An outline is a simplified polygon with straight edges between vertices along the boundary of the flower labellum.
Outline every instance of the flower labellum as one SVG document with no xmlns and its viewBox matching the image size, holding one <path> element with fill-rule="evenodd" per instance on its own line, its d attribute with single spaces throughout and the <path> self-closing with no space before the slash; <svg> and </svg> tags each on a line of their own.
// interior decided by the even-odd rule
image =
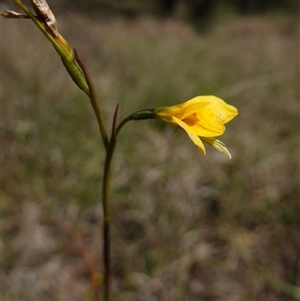
<svg viewBox="0 0 300 301">
<path fill-rule="evenodd" d="M 238 110 L 221 99 L 215 96 L 210 95 L 208 96 L 198 96 L 181 104 L 168 107 L 160 107 L 155 109 L 156 117 L 162 119 L 162 120 L 179 126 L 184 129 L 196 146 L 206 155 L 206 150 L 202 141 L 206 142 L 221 152 L 225 153 L 230 159 L 231 156 L 225 144 L 215 138 L 221 135 L 225 132 L 225 124 L 238 115 Z"/>
</svg>

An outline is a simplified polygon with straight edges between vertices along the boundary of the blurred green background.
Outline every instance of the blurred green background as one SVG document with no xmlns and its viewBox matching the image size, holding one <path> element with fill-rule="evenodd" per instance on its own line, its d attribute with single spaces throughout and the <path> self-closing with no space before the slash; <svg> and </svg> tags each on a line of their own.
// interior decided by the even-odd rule
<svg viewBox="0 0 300 301">
<path fill-rule="evenodd" d="M 182 301 L 244 300 L 259 301 L 299 300 L 299 100 L 299 1 L 209 1 L 112 1 L 54 1 L 48 1 L 58 20 L 59 31 L 79 53 L 90 71 L 105 112 L 107 126 L 111 124 L 114 109 L 119 103 L 121 118 L 140 109 L 183 102 L 197 95 L 215 94 L 238 108 L 240 115 L 227 125 L 227 131 L 221 139 L 232 153 L 232 161 L 209 146 L 205 157 L 180 129 L 155 120 L 128 123 L 121 134 L 114 159 L 111 202 L 112 222 L 112 263 L 114 300 L 121 301 Z M 89 280 L 88 269 L 74 237 L 64 223 L 72 224 L 81 233 L 98 270 L 102 271 L 102 225 L 101 184 L 104 155 L 96 121 L 88 99 L 72 82 L 53 48 L 30 20 L 1 20 L 1 242 L 2 260 L 1 264 L 2 300 L 88 300 Z M 1 10 L 16 8 L 11 1 L 2 1 Z"/>
</svg>

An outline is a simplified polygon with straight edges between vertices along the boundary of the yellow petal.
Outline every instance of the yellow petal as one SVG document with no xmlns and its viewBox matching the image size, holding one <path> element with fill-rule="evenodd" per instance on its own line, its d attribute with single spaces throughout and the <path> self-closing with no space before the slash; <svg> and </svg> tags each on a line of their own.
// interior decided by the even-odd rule
<svg viewBox="0 0 300 301">
<path fill-rule="evenodd" d="M 191 99 L 193 100 L 186 102 L 190 105 L 185 105 L 173 116 L 182 121 L 189 127 L 189 131 L 192 132 L 198 136 L 213 137 L 221 135 L 224 133 L 225 129 L 224 125 L 220 118 L 215 113 L 210 106 L 210 103 L 206 101 L 199 101 L 196 99 Z M 179 123 L 176 121 L 177 125 Z"/>
<path fill-rule="evenodd" d="M 172 116 L 177 115 L 179 111 L 179 107 L 175 108 L 175 106 L 170 106 L 172 107 L 160 107 L 155 109 L 155 113 L 158 117 L 164 121 L 168 122 L 172 122 Z"/>
<path fill-rule="evenodd" d="M 178 119 L 182 120 L 193 114 L 205 109 L 204 108 L 210 103 L 206 102 L 201 102 L 203 103 L 194 103 L 187 106 L 182 107 L 179 112 L 176 112 L 178 113 L 172 116 L 176 116 Z"/>
<path fill-rule="evenodd" d="M 213 137 L 218 136 L 223 134 L 224 130 L 223 131 L 224 126 L 219 120 L 218 127 L 212 126 L 211 127 L 200 124 L 202 123 L 197 123 L 197 118 L 194 116 L 190 116 L 190 117 L 186 119 L 183 121 L 175 117 L 172 117 L 172 123 L 174 123 L 185 129 L 187 132 L 191 132 L 194 134 L 198 136 L 209 137 Z M 215 124 L 216 123 L 212 124 L 215 125 Z"/>
<path fill-rule="evenodd" d="M 197 147 L 205 154 L 206 154 L 206 151 L 203 143 L 199 137 L 195 134 L 189 130 L 189 128 L 185 123 L 180 120 L 176 118 L 175 117 L 176 122 L 180 127 L 184 129 L 189 136 L 190 138 Z"/>
<path fill-rule="evenodd" d="M 211 108 L 215 113 L 217 115 L 220 117 L 223 123 L 226 123 L 233 119 L 234 117 L 238 115 L 238 111 L 235 107 L 228 104 L 220 98 L 217 97 L 212 95 L 205 95 L 203 96 L 198 96 L 188 101 L 183 104 L 184 105 L 183 107 L 191 106 L 192 105 L 204 103 L 208 103 Z"/>
<path fill-rule="evenodd" d="M 197 111 L 196 115 L 197 119 L 198 120 L 196 124 L 194 124 L 193 128 L 205 129 L 208 131 L 206 135 L 203 135 L 199 133 L 195 133 L 199 136 L 205 136 L 210 137 L 222 135 L 224 133 L 225 129 L 224 123 L 221 120 L 218 115 L 215 115 L 209 104 L 202 109 L 198 111 Z M 184 120 L 187 124 L 189 119 L 188 117 Z"/>
<path fill-rule="evenodd" d="M 210 100 L 210 107 L 214 110 L 215 114 L 219 116 L 223 123 L 226 123 L 233 119 L 234 117 L 238 115 L 238 111 L 235 107 L 228 104 L 226 102 L 219 98 L 215 96 L 206 96 L 207 101 Z"/>
<path fill-rule="evenodd" d="M 193 107 L 198 107 L 198 110 L 194 113 L 184 118 L 184 119 L 180 118 L 186 125 L 190 127 L 190 131 L 199 136 L 209 137 L 213 137 L 221 135 L 224 133 L 225 129 L 224 125 L 220 118 L 217 116 L 206 102 L 200 104 L 194 104 L 189 107 L 191 108 L 186 111 L 194 112 L 194 109 L 192 110 Z M 185 116 L 186 114 L 182 115 Z"/>
<path fill-rule="evenodd" d="M 155 109 L 155 113 L 161 118 L 165 120 L 170 118 L 171 116 L 175 116 L 179 118 L 179 119 L 183 119 L 187 116 L 192 114 L 203 107 L 209 104 L 209 102 L 201 101 L 197 101 L 197 98 L 200 98 L 196 97 L 192 99 L 183 103 L 167 107 L 159 107 Z"/>
<path fill-rule="evenodd" d="M 189 132 L 186 133 L 188 134 L 190 138 L 193 142 L 199 149 L 200 150 L 202 151 L 204 155 L 206 154 L 206 150 L 203 143 L 199 137 L 193 133 Z"/>
<path fill-rule="evenodd" d="M 208 99 L 211 97 L 209 96 L 197 96 L 183 103 L 182 106 L 183 107 L 189 106 L 195 104 L 200 104 L 204 102 L 208 102 L 208 103 L 212 100 Z"/>
</svg>

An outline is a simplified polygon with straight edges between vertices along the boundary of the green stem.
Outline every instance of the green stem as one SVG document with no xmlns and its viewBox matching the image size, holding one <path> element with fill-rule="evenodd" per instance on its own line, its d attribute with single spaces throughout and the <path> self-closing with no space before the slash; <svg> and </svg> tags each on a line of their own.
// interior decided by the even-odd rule
<svg viewBox="0 0 300 301">
<path fill-rule="evenodd" d="M 115 146 L 116 141 L 112 135 L 111 141 L 108 140 L 107 133 L 104 122 L 101 112 L 92 80 L 86 67 L 75 50 L 75 56 L 81 67 L 85 75 L 86 80 L 88 85 L 90 94 L 89 94 L 91 103 L 95 113 L 106 152 L 106 157 L 105 161 L 103 177 L 102 198 L 103 212 L 104 216 L 103 229 L 103 250 L 104 272 L 104 301 L 111 301 L 111 280 L 110 247 L 110 221 L 109 198 L 110 191 L 111 173 L 111 164 Z"/>
<path fill-rule="evenodd" d="M 103 247 L 104 259 L 104 301 L 111 301 L 111 271 L 110 248 L 110 215 L 109 200 L 111 180 L 111 167 L 113 155 L 115 149 L 117 136 L 120 131 L 127 122 L 131 120 L 138 120 L 155 118 L 154 109 L 145 110 L 139 111 L 130 115 L 121 122 L 116 129 L 116 122 L 118 110 L 118 107 L 117 107 L 114 118 L 112 130 L 112 135 L 110 140 L 107 145 L 106 150 L 106 156 L 104 168 L 103 183 L 102 191 L 103 209 L 104 216 L 103 227 L 103 235 L 104 243 Z"/>
<path fill-rule="evenodd" d="M 102 138 L 103 143 L 105 147 L 106 153 L 106 157 L 105 161 L 103 177 L 102 198 L 103 211 L 104 215 L 103 230 L 103 250 L 104 272 L 104 301 L 111 301 L 111 280 L 110 247 L 110 221 L 109 198 L 110 191 L 111 173 L 111 164 L 115 146 L 116 142 L 114 135 L 109 142 L 108 138 L 107 133 L 103 118 L 101 112 L 92 80 L 86 67 L 75 50 L 75 55 L 76 59 L 79 63 L 83 71 L 89 88 L 89 92 L 90 100 L 96 116 Z"/>
<path fill-rule="evenodd" d="M 103 210 L 104 214 L 103 231 L 104 247 L 103 245 L 104 259 L 104 266 L 105 270 L 104 275 L 104 301 L 111 301 L 111 278 L 110 255 L 110 215 L 109 200 L 111 180 L 111 165 L 114 151 L 116 142 L 116 140 L 112 139 L 108 147 L 106 157 L 104 168 L 103 190 Z"/>
<path fill-rule="evenodd" d="M 117 136 L 126 123 L 132 120 L 141 120 L 152 119 L 156 118 L 155 111 L 152 107 L 151 109 L 147 109 L 138 111 L 128 116 L 124 119 L 121 122 L 118 126 L 116 130 L 116 136 Z"/>
</svg>

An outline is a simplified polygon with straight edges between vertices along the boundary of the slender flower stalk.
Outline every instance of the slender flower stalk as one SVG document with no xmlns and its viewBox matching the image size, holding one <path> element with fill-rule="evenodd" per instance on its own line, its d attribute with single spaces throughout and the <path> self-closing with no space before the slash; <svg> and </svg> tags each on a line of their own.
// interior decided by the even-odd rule
<svg viewBox="0 0 300 301">
<path fill-rule="evenodd" d="M 104 214 L 103 233 L 104 249 L 103 247 L 104 257 L 105 274 L 104 281 L 104 285 L 105 289 L 104 294 L 104 300 L 108 301 L 111 300 L 111 275 L 110 242 L 110 206 L 109 202 L 111 181 L 111 170 L 112 160 L 117 140 L 116 130 L 116 126 L 118 114 L 118 110 L 119 106 L 117 106 L 116 110 L 114 115 L 110 141 L 107 148 L 104 169 L 102 192 L 103 210 Z"/>
<path fill-rule="evenodd" d="M 111 167 L 114 150 L 115 146 L 115 141 L 109 145 L 105 160 L 103 180 L 102 187 L 102 192 L 103 212 L 104 216 L 103 227 L 103 245 L 104 273 L 105 277 L 104 278 L 104 300 L 107 301 L 111 300 L 111 275 L 110 240 L 110 206 L 109 202 L 111 179 Z"/>
<path fill-rule="evenodd" d="M 143 120 L 156 118 L 155 111 L 155 109 L 144 109 L 146 110 L 141 110 L 134 113 L 125 118 L 118 126 L 116 130 L 116 136 L 117 136 L 126 123 L 132 120 Z"/>
</svg>

